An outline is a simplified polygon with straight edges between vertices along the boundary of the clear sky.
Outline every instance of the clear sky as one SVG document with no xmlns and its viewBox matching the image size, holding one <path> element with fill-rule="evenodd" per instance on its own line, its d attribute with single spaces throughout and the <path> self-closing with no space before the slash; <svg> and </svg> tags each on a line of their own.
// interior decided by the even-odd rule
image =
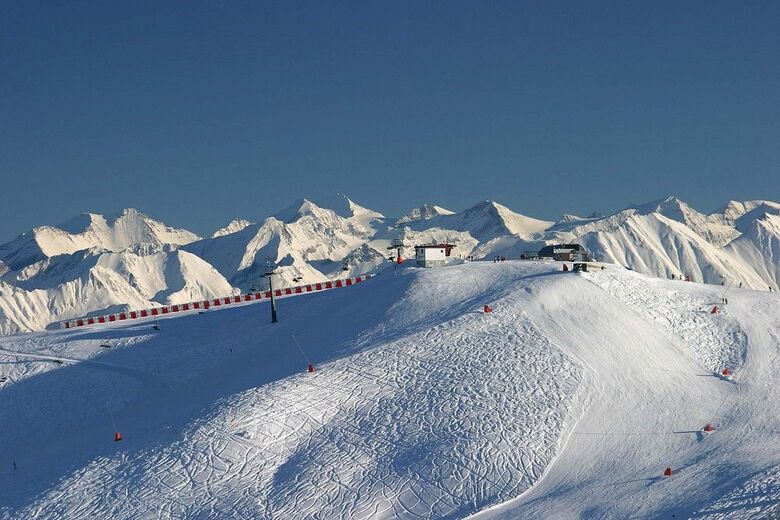
<svg viewBox="0 0 780 520">
<path fill-rule="evenodd" d="M 426 201 L 459 210 L 489 198 L 532 216 L 556 220 L 563 213 L 611 212 L 631 204 L 674 194 L 707 212 L 731 199 L 780 198 L 780 2 L 643 2 L 623 0 L 614 2 L 289 2 L 3 2 L 0 6 L 0 242 L 36 225 L 59 223 L 80 212 L 112 212 L 132 206 L 170 224 L 206 234 L 235 217 L 259 219 L 299 199 L 343 192 L 363 204 L 395 217 Z"/>
</svg>

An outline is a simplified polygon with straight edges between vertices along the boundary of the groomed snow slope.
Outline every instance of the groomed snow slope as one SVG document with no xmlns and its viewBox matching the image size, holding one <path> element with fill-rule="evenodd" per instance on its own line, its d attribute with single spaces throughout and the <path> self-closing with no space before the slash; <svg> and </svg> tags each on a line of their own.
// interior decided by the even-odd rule
<svg viewBox="0 0 780 520">
<path fill-rule="evenodd" d="M 0 338 L 0 375 L 9 378 L 0 389 L 0 422 L 11 427 L 0 428 L 0 518 L 115 517 L 403 518 L 460 517 L 479 512 L 486 517 L 537 518 L 708 517 L 762 518 L 779 503 L 778 392 L 773 384 L 780 365 L 780 299 L 775 295 L 732 289 L 723 314 L 708 314 L 724 288 L 651 279 L 615 268 L 583 275 L 560 272 L 560 264 L 540 262 L 474 263 L 432 270 L 399 269 L 352 288 L 279 301 L 280 324 L 270 325 L 267 305 L 252 305 L 161 321 L 159 333 L 148 324 L 32 334 Z M 727 362 L 737 371 L 734 383 L 711 374 Z M 718 429 L 705 438 L 699 430 L 709 421 Z M 659 476 L 667 465 L 676 471 L 670 480 Z M 309 360 L 319 368 L 314 374 L 303 373 Z M 123 442 L 112 443 L 115 428 L 122 432 Z M 494 306 L 490 315 L 480 313 L 484 303 Z"/>
</svg>

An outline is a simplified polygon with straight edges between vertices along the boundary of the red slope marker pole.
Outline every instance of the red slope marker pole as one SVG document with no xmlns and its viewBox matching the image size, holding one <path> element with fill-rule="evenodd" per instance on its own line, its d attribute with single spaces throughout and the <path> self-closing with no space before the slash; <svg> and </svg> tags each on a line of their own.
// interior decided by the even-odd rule
<svg viewBox="0 0 780 520">
<path fill-rule="evenodd" d="M 302 356 L 307 362 L 307 373 L 314 373 L 316 370 L 313 364 L 303 350 L 293 332 L 291 335 L 297 348 Z"/>
<path fill-rule="evenodd" d="M 115 431 L 114 442 L 118 442 L 122 440 L 122 437 L 120 432 L 118 431 L 114 417 L 109 404 L 107 400 L 106 402 L 106 406 L 113 426 Z"/>
</svg>

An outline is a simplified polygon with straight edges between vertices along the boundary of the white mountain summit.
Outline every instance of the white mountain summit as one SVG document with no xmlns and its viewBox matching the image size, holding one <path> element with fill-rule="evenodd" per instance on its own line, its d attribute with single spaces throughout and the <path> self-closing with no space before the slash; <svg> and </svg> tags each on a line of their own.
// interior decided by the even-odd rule
<svg viewBox="0 0 780 520">
<path fill-rule="evenodd" d="M 188 231 L 172 228 L 145 215 L 134 209 L 125 209 L 120 213 L 106 216 L 88 213 L 80 215 L 58 226 L 41 226 L 20 235 L 12 241 L 0 246 L 0 257 L 12 270 L 46 258 L 96 247 L 116 252 L 122 251 L 134 245 L 145 243 L 157 246 L 186 244 L 199 239 L 197 235 Z"/>
<path fill-rule="evenodd" d="M 417 208 L 414 208 L 411 212 L 395 221 L 398 225 L 424 220 L 428 220 L 434 217 L 444 215 L 453 215 L 455 212 L 436 205 L 424 204 Z"/>
</svg>

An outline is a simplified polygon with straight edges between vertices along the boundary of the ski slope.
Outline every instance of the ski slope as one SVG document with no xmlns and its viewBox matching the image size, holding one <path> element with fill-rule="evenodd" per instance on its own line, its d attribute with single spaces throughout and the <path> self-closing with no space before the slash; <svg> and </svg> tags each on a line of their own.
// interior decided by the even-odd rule
<svg viewBox="0 0 780 520">
<path fill-rule="evenodd" d="M 267 305 L 252 305 L 161 320 L 159 332 L 148 323 L 0 337 L 0 422 L 11 426 L 0 429 L 0 518 L 213 518 L 226 517 L 277 518 L 573 518 L 763 518 L 780 507 L 780 409 L 775 377 L 780 367 L 780 298 L 775 294 L 730 288 L 726 294 L 730 302 L 718 315 L 709 312 L 724 296 L 725 287 L 654 279 L 615 267 L 586 274 L 562 273 L 558 262 L 477 262 L 431 270 L 395 269 L 353 288 L 279 301 L 280 324 L 270 324 Z M 725 365 L 736 371 L 732 382 L 714 374 Z M 716 425 L 713 434 L 700 432 L 707 421 Z M 667 465 L 675 470 L 671 479 L 660 476 Z M 482 314 L 482 305 L 491 304 L 493 313 Z M 112 442 L 117 429 L 124 440 Z"/>
</svg>

